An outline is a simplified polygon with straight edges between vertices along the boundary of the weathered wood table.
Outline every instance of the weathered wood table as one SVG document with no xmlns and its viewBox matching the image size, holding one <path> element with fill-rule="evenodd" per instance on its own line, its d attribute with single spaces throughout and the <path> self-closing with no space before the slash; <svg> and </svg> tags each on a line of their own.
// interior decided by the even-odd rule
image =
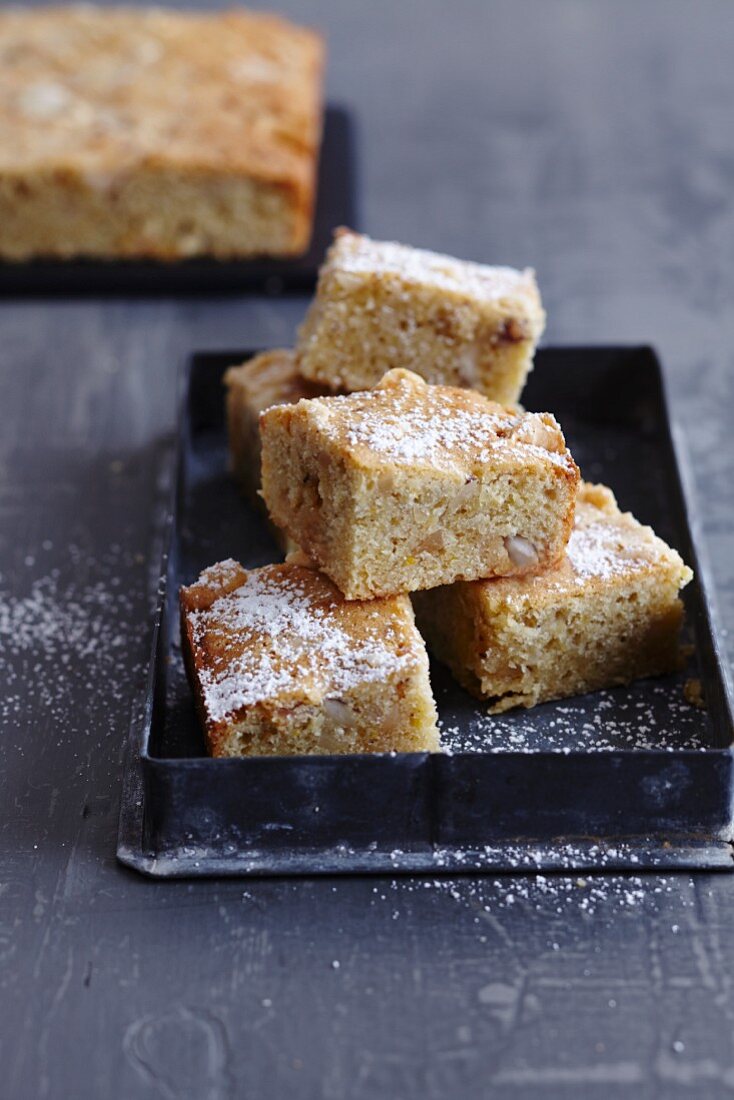
<svg viewBox="0 0 734 1100">
<path fill-rule="evenodd" d="M 168 471 L 180 365 L 190 349 L 288 343 L 306 300 L 234 296 L 191 299 L 3 300 L 0 304 L 0 714 L 0 1096 L 16 1099 L 349 1097 L 720 1097 L 734 1091 L 734 877 L 727 874 L 567 877 L 149 882 L 114 862 L 123 746 L 133 700 L 146 671 L 151 599 L 161 541 L 152 519 Z M 712 561 L 720 621 L 734 614 L 734 308 L 734 9 L 726 3 L 511 2 L 289 3 L 276 5 L 330 31 L 329 98 L 350 108 L 359 122 L 363 225 L 370 232 L 479 259 L 536 266 L 548 311 L 547 343 L 653 343 L 662 355 L 677 417 L 691 451 L 702 537 Z"/>
</svg>

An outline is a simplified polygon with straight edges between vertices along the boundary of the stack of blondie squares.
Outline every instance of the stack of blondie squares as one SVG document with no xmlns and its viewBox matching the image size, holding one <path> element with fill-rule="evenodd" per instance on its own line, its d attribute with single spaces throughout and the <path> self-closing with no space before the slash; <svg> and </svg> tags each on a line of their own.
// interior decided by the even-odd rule
<svg viewBox="0 0 734 1100">
<path fill-rule="evenodd" d="M 435 751 L 441 748 L 426 647 L 493 712 L 600 689 L 678 668 L 683 607 L 678 592 L 693 576 L 678 554 L 628 513 L 621 512 L 610 489 L 584 482 L 553 414 L 528 412 L 517 405 L 546 319 L 533 272 L 475 264 L 339 230 L 321 271 L 317 291 L 293 349 L 269 350 L 226 374 L 228 430 L 233 471 L 253 505 L 265 509 L 287 560 L 249 571 L 233 561 L 218 562 L 180 594 L 184 656 L 209 750 L 214 755 Z"/>
</svg>

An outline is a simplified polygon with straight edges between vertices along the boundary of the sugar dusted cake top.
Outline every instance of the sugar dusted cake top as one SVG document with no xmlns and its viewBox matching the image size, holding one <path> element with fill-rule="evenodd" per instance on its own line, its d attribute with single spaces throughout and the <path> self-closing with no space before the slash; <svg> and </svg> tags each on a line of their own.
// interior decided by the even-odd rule
<svg viewBox="0 0 734 1100">
<path fill-rule="evenodd" d="M 663 578 L 677 589 L 688 583 L 693 574 L 677 552 L 656 536 L 652 529 L 639 523 L 631 514 L 621 512 L 612 491 L 603 485 L 584 483 L 579 488 L 574 527 L 562 562 L 546 573 L 529 578 L 502 578 L 484 583 L 486 594 L 505 599 L 525 599 L 530 592 L 534 599 L 551 598 L 583 588 L 594 588 L 607 585 L 609 581 L 654 575 L 660 583 Z"/>
<path fill-rule="evenodd" d="M 6 9 L 0 13 L 0 168 L 77 164 L 101 173 L 162 155 L 167 162 L 223 166 L 268 180 L 294 177 L 309 171 L 320 139 L 320 80 L 323 48 L 319 36 L 273 16 L 240 10 L 218 13 L 177 12 L 154 8 L 96 8 L 89 4 L 61 8 Z"/>
<path fill-rule="evenodd" d="M 304 699 L 319 703 L 326 697 L 335 697 L 361 683 L 382 681 L 393 674 L 409 670 L 424 659 L 407 598 L 380 599 L 363 603 L 347 603 L 332 583 L 319 572 L 289 562 L 249 571 L 230 559 L 206 570 L 196 584 L 182 590 L 181 597 L 195 651 L 205 710 L 210 721 L 218 722 L 255 703 L 279 708 Z"/>
<path fill-rule="evenodd" d="M 690 580 L 691 572 L 683 563 L 679 555 L 656 536 L 651 528 L 641 524 L 629 513 L 622 513 L 611 490 L 604 486 L 585 483 L 580 488 L 574 528 L 567 549 L 567 554 L 570 577 L 576 585 L 592 579 L 606 580 L 612 577 L 645 572 L 652 567 L 666 567 Z"/>
<path fill-rule="evenodd" d="M 463 261 L 444 255 L 394 242 L 375 241 L 364 235 L 343 229 L 336 232 L 334 242 L 329 250 L 323 271 L 336 270 L 347 275 L 352 274 L 395 277 L 410 285 L 429 285 L 449 294 L 469 295 L 482 299 L 501 299 L 505 297 L 526 297 L 540 307 L 540 300 L 533 269 L 518 270 L 510 267 L 485 265 L 469 261 Z"/>
<path fill-rule="evenodd" d="M 388 372 L 375 389 L 348 395 L 316 399 L 309 404 L 309 413 L 323 438 L 350 451 L 356 461 L 365 466 L 395 465 L 444 467 L 470 475 L 475 468 L 491 460 L 501 463 L 503 459 L 516 462 L 518 457 L 533 460 L 551 461 L 575 473 L 575 464 L 566 446 L 562 431 L 552 415 L 511 411 L 473 391 L 451 387 L 429 385 L 412 372 L 398 369 Z"/>
</svg>

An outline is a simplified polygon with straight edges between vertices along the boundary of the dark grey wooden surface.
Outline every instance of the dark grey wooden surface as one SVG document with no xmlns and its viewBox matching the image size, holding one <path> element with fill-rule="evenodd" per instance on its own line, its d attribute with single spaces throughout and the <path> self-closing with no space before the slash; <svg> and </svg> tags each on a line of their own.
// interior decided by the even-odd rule
<svg viewBox="0 0 734 1100">
<path fill-rule="evenodd" d="M 289 342 L 305 302 L 234 298 L 185 300 L 0 302 L 0 670 L 2 674 L 0 779 L 0 1096 L 11 1098 L 104 1098 L 347 1097 L 720 1097 L 734 1092 L 734 876 L 710 874 L 621 878 L 291 881 L 153 884 L 122 871 L 114 861 L 122 749 L 131 703 L 145 670 L 152 576 L 159 548 L 153 517 L 175 415 L 177 369 L 188 350 Z M 724 627 L 734 611 L 733 485 L 734 346 L 734 7 L 725 0 L 639 2 L 388 2 L 338 4 L 291 0 L 277 6 L 329 29 L 329 95 L 352 108 L 360 126 L 364 228 L 481 260 L 536 266 L 549 314 L 546 342 L 652 342 L 659 348 L 693 462 L 695 502 L 713 569 Z"/>
</svg>

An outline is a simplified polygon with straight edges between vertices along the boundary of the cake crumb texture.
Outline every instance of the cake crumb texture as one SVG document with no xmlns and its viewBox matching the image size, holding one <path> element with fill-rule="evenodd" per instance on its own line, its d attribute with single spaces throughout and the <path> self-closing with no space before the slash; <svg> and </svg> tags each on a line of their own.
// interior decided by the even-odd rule
<svg viewBox="0 0 734 1100">
<path fill-rule="evenodd" d="M 326 390 L 302 378 L 297 369 L 295 354 L 292 349 L 278 348 L 261 353 L 242 363 L 228 369 L 225 374 L 227 428 L 231 467 L 241 486 L 253 503 L 262 508 L 262 500 L 260 496 L 261 476 L 259 417 L 267 408 L 280 404 L 291 404 L 301 399 L 323 395 Z"/>
<path fill-rule="evenodd" d="M 408 368 L 432 383 L 472 388 L 503 404 L 515 404 L 519 398 L 546 320 L 533 271 L 473 263 L 391 242 L 380 242 L 347 230 L 339 230 L 320 271 L 317 292 L 299 333 L 297 348 L 300 368 L 304 376 L 335 389 L 354 391 L 373 387 L 387 370 L 400 367 Z"/>
<path fill-rule="evenodd" d="M 559 426 L 551 415 L 511 411 L 473 391 L 429 385 L 410 371 L 393 370 L 371 391 L 308 400 L 267 410 L 261 417 L 263 494 L 272 518 L 325 571 L 349 599 L 362 599 L 432 587 L 455 580 L 541 571 L 561 558 L 570 534 L 579 474 Z"/>
<path fill-rule="evenodd" d="M 629 513 L 621 513 L 609 488 L 583 483 L 579 490 L 574 529 L 562 562 L 542 574 L 456 584 L 413 596 L 419 626 L 434 654 L 448 665 L 465 688 L 488 702 L 495 712 L 624 684 L 637 678 L 668 673 L 680 667 L 679 635 L 684 613 L 679 592 L 693 576 L 678 554 Z"/>
</svg>

